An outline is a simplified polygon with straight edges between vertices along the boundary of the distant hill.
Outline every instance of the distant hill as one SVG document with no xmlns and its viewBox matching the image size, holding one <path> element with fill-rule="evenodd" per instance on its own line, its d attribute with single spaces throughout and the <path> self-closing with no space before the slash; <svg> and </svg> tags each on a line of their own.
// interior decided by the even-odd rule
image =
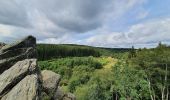
<svg viewBox="0 0 170 100">
<path fill-rule="evenodd" d="M 116 53 L 122 53 L 127 52 L 131 49 L 127 48 L 109 48 L 95 47 L 84 45 L 68 44 L 38 44 L 37 47 L 38 52 L 38 56 L 40 60 L 46 60 L 54 58 L 58 58 L 71 57 L 77 57 L 92 56 L 96 57 L 103 56 L 111 56 L 115 54 Z"/>
</svg>

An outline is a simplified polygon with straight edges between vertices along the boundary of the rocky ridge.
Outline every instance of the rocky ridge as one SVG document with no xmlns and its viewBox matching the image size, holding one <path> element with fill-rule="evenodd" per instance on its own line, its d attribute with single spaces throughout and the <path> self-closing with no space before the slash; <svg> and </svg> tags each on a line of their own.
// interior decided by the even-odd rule
<svg viewBox="0 0 170 100">
<path fill-rule="evenodd" d="M 70 93 L 64 93 L 59 87 L 59 83 L 61 79 L 60 75 L 48 70 L 41 71 L 38 66 L 37 61 L 36 42 L 36 38 L 32 36 L 29 36 L 14 44 L 2 46 L 0 46 L 0 100 L 43 100 L 43 95 L 41 94 L 46 94 L 50 100 L 74 100 L 76 99 L 74 95 Z"/>
</svg>

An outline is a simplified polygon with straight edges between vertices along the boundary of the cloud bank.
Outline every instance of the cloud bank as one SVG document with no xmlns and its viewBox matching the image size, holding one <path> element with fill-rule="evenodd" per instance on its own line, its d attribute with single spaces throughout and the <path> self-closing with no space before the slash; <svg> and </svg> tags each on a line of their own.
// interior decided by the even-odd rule
<svg viewBox="0 0 170 100">
<path fill-rule="evenodd" d="M 10 42 L 12 41 L 30 34 L 37 37 L 39 43 L 56 43 L 54 44 L 63 43 L 70 43 L 90 45 L 94 46 L 113 47 L 130 47 L 133 45 L 139 47 L 148 46 L 146 47 L 154 46 L 156 42 L 163 41 L 169 43 L 170 39 L 168 36 L 170 35 L 170 16 L 160 17 L 157 18 L 157 16 L 149 18 L 149 16 L 153 13 L 144 7 L 148 4 L 148 0 L 86 0 L 11 0 L 0 0 L 0 41 L 6 42 Z"/>
</svg>

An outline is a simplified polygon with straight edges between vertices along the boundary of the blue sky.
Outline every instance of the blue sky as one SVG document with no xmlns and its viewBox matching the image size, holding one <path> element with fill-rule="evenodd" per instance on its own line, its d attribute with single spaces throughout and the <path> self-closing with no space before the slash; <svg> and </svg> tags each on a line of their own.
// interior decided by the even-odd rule
<svg viewBox="0 0 170 100">
<path fill-rule="evenodd" d="M 95 46 L 108 47 L 130 47 L 133 45 L 138 48 L 149 47 L 154 47 L 161 41 L 166 44 L 170 44 L 170 5 L 170 0 L 49 0 L 0 0 L 0 41 L 3 42 L 10 43 L 28 35 L 32 35 L 36 37 L 38 43 L 68 44 L 79 44 Z"/>
</svg>

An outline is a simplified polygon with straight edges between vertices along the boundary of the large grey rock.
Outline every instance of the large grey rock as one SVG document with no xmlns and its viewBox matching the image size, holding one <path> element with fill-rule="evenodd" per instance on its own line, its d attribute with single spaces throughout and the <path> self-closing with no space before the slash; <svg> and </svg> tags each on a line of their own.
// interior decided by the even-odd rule
<svg viewBox="0 0 170 100">
<path fill-rule="evenodd" d="M 11 50 L 0 53 L 0 60 L 14 57 L 18 56 L 22 56 L 23 58 L 21 59 L 32 58 L 36 58 L 36 52 L 35 48 L 31 47 L 27 48 L 21 48 L 13 50 Z"/>
<path fill-rule="evenodd" d="M 48 70 L 44 70 L 41 72 L 42 80 L 43 91 L 47 93 L 47 95 L 49 95 L 52 99 L 53 97 L 55 92 L 56 92 L 61 78 L 60 75 Z"/>
<path fill-rule="evenodd" d="M 41 91 L 49 96 L 49 99 L 56 100 L 76 100 L 74 99 L 74 95 L 69 93 L 65 94 L 61 89 L 58 89 L 59 84 L 60 80 L 60 75 L 57 74 L 51 71 L 44 70 L 41 73 L 38 67 L 36 57 L 37 59 L 36 44 L 36 40 L 33 36 L 29 36 L 24 39 L 14 44 L 8 45 L 3 46 L 0 50 L 0 100 L 41 100 Z"/>
<path fill-rule="evenodd" d="M 54 100 L 63 100 L 63 99 L 65 95 L 65 94 L 59 86 L 58 88 L 54 95 Z"/>
<path fill-rule="evenodd" d="M 18 61 L 25 59 L 35 58 L 37 57 L 36 48 L 35 49 L 36 43 L 36 39 L 34 37 L 30 36 L 27 37 L 19 42 L 15 43 L 16 44 L 7 45 L 3 46 L 1 50 L 0 51 L 0 74 L 11 67 L 13 65 Z"/>
<path fill-rule="evenodd" d="M 60 87 L 59 86 L 54 96 L 54 100 L 76 100 L 76 98 L 74 94 L 70 93 L 64 93 Z"/>
<path fill-rule="evenodd" d="M 38 68 L 37 67 L 37 63 L 36 59 L 25 59 L 27 60 L 20 61 L 18 62 L 8 70 L 7 70 L 0 75 L 0 97 L 1 97 L 13 87 L 19 82 L 27 75 L 36 73 Z"/>
<path fill-rule="evenodd" d="M 3 97 L 2 98 L 1 100 L 37 100 L 41 99 L 39 97 L 38 89 L 39 87 L 38 80 L 38 76 L 36 75 L 29 75 L 27 76 L 13 88 L 12 89 L 10 92 Z"/>
<path fill-rule="evenodd" d="M 0 74 L 11 67 L 13 65 L 17 62 L 23 60 L 24 59 L 35 58 L 34 55 L 36 51 L 34 51 L 36 50 L 32 48 L 28 48 L 26 51 L 19 55 L 12 57 L 7 58 L 5 59 L 1 59 L 0 62 Z"/>
</svg>

